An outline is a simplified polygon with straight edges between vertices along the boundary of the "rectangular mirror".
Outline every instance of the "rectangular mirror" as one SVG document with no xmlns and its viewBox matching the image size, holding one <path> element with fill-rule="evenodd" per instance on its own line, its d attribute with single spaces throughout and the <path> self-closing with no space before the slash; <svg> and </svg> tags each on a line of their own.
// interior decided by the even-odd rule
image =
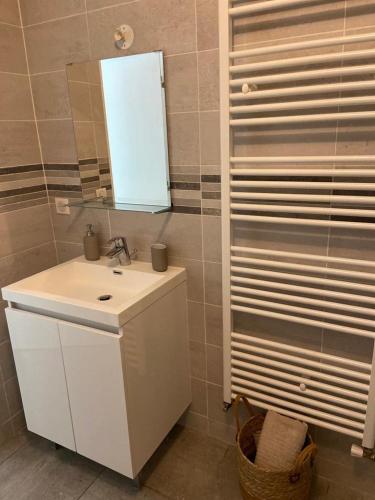
<svg viewBox="0 0 375 500">
<path fill-rule="evenodd" d="M 80 205 L 101 208 L 150 212 L 157 213 L 171 209 L 164 79 L 163 54 L 161 51 L 67 65 L 67 78 L 79 164 L 83 201 Z"/>
</svg>

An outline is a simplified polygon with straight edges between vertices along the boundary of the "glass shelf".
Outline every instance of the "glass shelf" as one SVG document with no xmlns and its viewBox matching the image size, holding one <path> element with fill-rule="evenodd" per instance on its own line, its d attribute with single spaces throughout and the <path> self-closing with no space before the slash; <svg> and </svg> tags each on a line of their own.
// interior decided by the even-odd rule
<svg viewBox="0 0 375 500">
<path fill-rule="evenodd" d="M 157 214 L 171 211 L 172 207 L 170 206 L 144 205 L 117 203 L 109 201 L 94 199 L 95 200 L 79 201 L 75 202 L 71 201 L 68 206 L 75 207 L 111 210 L 152 213 L 153 214 Z"/>
</svg>

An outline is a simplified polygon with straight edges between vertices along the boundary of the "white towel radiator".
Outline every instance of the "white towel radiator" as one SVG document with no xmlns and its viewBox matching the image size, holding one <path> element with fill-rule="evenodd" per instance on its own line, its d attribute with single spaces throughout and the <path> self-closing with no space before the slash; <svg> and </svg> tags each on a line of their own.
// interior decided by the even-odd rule
<svg viewBox="0 0 375 500">
<path fill-rule="evenodd" d="M 367 231 L 375 231 L 375 156 L 235 156 L 233 132 L 261 126 L 281 124 L 321 123 L 375 119 L 375 111 L 358 111 L 355 107 L 375 104 L 374 65 L 365 61 L 375 57 L 375 49 L 351 50 L 351 45 L 375 41 L 375 32 L 236 50 L 232 33 L 234 21 L 268 11 L 320 3 L 316 0 L 271 0 L 255 1 L 220 0 L 220 49 L 223 260 L 224 350 L 224 401 L 229 404 L 236 394 L 243 393 L 256 406 L 277 411 L 313 424 L 360 439 L 364 448 L 373 450 L 375 442 L 375 354 L 371 364 L 233 331 L 233 314 L 242 313 L 313 327 L 317 329 L 370 338 L 375 342 L 375 262 L 355 259 L 276 250 L 236 245 L 234 235 L 236 224 L 269 223 L 299 227 L 310 226 Z M 314 55 L 294 57 L 293 51 L 314 49 Z M 311 69 L 307 66 L 332 62 L 332 69 Z M 317 54 L 318 48 L 334 47 L 327 53 Z M 341 97 L 346 91 L 356 91 L 355 96 Z M 333 108 L 338 111 L 325 113 L 325 108 Z M 289 58 L 278 58 L 286 51 Z M 309 69 L 296 70 L 300 64 Z M 341 92 L 339 98 L 329 96 Z M 349 82 L 341 77 L 351 76 Z"/>
</svg>

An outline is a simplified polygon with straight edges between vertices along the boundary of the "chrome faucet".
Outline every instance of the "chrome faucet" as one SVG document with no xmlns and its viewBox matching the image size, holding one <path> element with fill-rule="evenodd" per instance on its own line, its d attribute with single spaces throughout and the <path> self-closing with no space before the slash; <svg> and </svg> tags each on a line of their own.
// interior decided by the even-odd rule
<svg viewBox="0 0 375 500">
<path fill-rule="evenodd" d="M 114 246 L 107 252 L 106 256 L 112 259 L 117 258 L 120 265 L 126 266 L 131 264 L 131 255 L 128 248 L 127 242 L 125 237 L 117 236 L 112 238 L 107 242 Z M 134 253 L 137 251 L 133 251 L 133 255 Z"/>
</svg>

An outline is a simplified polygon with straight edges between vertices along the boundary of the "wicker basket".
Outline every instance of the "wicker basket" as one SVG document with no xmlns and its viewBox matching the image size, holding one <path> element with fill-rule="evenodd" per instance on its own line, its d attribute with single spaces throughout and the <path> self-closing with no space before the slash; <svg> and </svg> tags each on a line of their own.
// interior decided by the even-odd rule
<svg viewBox="0 0 375 500">
<path fill-rule="evenodd" d="M 308 500 L 309 496 L 312 476 L 313 462 L 317 449 L 310 436 L 307 436 L 305 446 L 297 458 L 294 468 L 289 471 L 276 472 L 260 468 L 253 463 L 256 454 L 255 435 L 261 431 L 264 419 L 263 415 L 255 415 L 248 401 L 245 396 L 237 395 L 233 407 L 237 425 L 237 445 L 240 485 L 242 495 L 244 500 Z M 239 405 L 242 400 L 252 417 L 241 426 L 239 416 Z"/>
</svg>

